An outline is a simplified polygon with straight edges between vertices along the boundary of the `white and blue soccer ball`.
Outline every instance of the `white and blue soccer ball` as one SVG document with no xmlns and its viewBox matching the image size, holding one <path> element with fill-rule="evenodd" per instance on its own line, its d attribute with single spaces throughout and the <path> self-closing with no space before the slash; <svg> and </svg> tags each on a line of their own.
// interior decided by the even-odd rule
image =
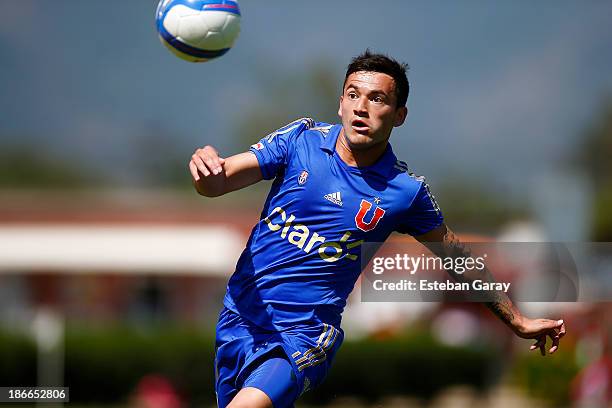
<svg viewBox="0 0 612 408">
<path fill-rule="evenodd" d="M 202 62 L 222 56 L 231 49 L 240 32 L 240 9 L 237 1 L 227 0 L 160 0 L 156 13 L 156 24 L 161 42 L 173 53 L 182 59 L 193 62 Z"/>
</svg>

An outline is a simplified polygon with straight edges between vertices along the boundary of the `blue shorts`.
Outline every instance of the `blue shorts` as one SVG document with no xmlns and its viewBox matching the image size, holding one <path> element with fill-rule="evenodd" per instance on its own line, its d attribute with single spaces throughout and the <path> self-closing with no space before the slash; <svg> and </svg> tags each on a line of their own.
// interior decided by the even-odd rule
<svg viewBox="0 0 612 408">
<path fill-rule="evenodd" d="M 301 394 L 319 385 L 325 377 L 330 367 L 332 360 L 344 337 L 342 330 L 327 324 L 320 324 L 283 331 L 270 331 L 255 325 L 229 309 L 223 308 L 217 325 L 216 340 L 215 371 L 217 402 L 220 408 L 226 407 L 242 387 L 253 387 L 259 389 L 269 396 L 275 408 L 284 408 L 291 407 Z"/>
</svg>

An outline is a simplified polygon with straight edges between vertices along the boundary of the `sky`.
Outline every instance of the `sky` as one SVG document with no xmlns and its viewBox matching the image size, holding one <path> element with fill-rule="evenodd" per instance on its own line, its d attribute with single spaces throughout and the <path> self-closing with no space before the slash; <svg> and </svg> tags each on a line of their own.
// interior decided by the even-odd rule
<svg viewBox="0 0 612 408">
<path fill-rule="evenodd" d="M 120 177 L 133 170 L 133 158 L 141 154 L 149 132 L 161 132 L 187 156 L 197 147 L 211 143 L 227 155 L 247 149 L 232 135 L 242 114 L 255 104 L 274 108 L 275 101 L 267 91 L 267 76 L 285 75 L 298 78 L 316 63 L 325 63 L 337 77 L 339 95 L 344 70 L 350 58 L 367 48 L 386 53 L 410 64 L 411 93 L 408 102 L 409 116 L 405 125 L 395 130 L 391 140 L 396 154 L 417 172 L 443 183 L 449 174 L 517 187 L 527 175 L 553 169 L 573 150 L 612 89 L 612 40 L 609 21 L 612 16 L 612 2 L 600 1 L 491 2 L 470 0 L 452 2 L 339 0 L 334 2 L 242 1 L 242 31 L 234 49 L 220 59 L 203 64 L 186 63 L 170 54 L 158 41 L 154 25 L 155 1 L 1 0 L 3 21 L 0 27 L 0 146 L 24 144 L 65 160 L 86 163 Z M 305 115 L 321 102 L 296 91 L 296 110 L 286 122 Z"/>
</svg>

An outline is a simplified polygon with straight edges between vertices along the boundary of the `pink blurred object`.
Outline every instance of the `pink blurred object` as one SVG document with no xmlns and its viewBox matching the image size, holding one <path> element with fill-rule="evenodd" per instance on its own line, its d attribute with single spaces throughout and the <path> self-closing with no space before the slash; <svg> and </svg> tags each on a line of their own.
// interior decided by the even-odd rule
<svg viewBox="0 0 612 408">
<path fill-rule="evenodd" d="M 612 400 L 612 358 L 605 355 L 590 364 L 581 371 L 573 381 L 572 388 L 573 400 L 580 406 L 596 407 L 603 406 L 607 406 Z"/>
<path fill-rule="evenodd" d="M 145 376 L 139 381 L 134 398 L 134 406 L 144 408 L 179 408 L 183 406 L 181 399 L 170 381 L 161 375 L 152 374 Z"/>
</svg>

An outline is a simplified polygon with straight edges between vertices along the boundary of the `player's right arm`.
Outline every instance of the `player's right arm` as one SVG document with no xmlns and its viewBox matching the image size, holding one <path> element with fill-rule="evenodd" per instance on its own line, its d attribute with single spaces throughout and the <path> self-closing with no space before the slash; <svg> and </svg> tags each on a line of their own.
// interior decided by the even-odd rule
<svg viewBox="0 0 612 408">
<path fill-rule="evenodd" d="M 217 150 L 211 146 L 206 146 L 196 150 L 192 156 L 188 166 L 190 170 L 194 187 L 199 194 L 208 197 L 216 197 L 251 185 L 263 179 L 259 163 L 254 153 L 250 152 L 242 153 L 225 158 L 220 157 Z"/>
<path fill-rule="evenodd" d="M 196 150 L 192 156 L 189 166 L 194 185 L 199 194 L 209 197 L 215 197 L 246 187 L 263 179 L 268 180 L 274 179 L 285 169 L 290 158 L 295 139 L 305 130 L 314 126 L 315 122 L 309 118 L 300 118 L 271 133 L 252 146 L 249 151 L 226 158 L 221 158 L 214 147 L 208 146 Z"/>
</svg>

